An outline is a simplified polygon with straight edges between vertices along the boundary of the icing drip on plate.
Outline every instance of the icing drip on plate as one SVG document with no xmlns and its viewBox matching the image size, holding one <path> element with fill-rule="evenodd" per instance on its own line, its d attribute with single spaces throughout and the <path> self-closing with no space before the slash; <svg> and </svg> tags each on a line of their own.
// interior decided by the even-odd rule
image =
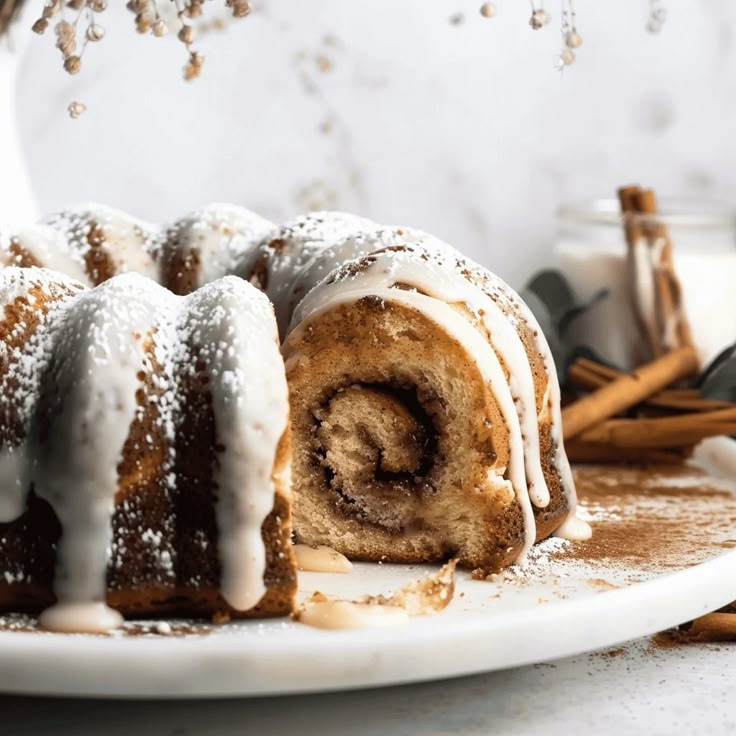
<svg viewBox="0 0 736 736">
<path fill-rule="evenodd" d="M 341 600 L 329 599 L 318 591 L 308 598 L 293 617 L 301 623 L 318 628 L 335 630 L 344 629 L 373 628 L 400 625 L 408 622 L 411 617 L 431 615 L 442 611 L 454 600 L 456 560 L 451 560 L 435 573 L 406 584 L 391 595 L 366 595 L 358 600 Z"/>
<path fill-rule="evenodd" d="M 298 618 L 299 622 L 315 628 L 337 630 L 384 627 L 405 624 L 410 620 L 408 613 L 400 607 L 388 605 L 374 605 L 367 603 L 342 600 L 326 600 L 309 603 Z"/>
<path fill-rule="evenodd" d="M 303 544 L 294 544 L 294 550 L 296 557 L 298 569 L 304 571 L 338 573 L 350 573 L 352 570 L 352 564 L 349 559 L 332 548 L 322 545 L 314 547 Z"/>
</svg>

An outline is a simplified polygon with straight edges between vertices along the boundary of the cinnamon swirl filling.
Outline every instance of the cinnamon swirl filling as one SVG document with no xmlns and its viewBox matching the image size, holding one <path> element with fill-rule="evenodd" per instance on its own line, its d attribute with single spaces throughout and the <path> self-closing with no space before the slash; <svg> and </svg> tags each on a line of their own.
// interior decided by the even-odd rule
<svg viewBox="0 0 736 736">
<path fill-rule="evenodd" d="M 315 454 L 324 472 L 326 489 L 337 497 L 337 504 L 342 512 L 392 531 L 398 531 L 417 522 L 422 500 L 437 491 L 433 472 L 439 438 L 432 417 L 420 399 L 416 388 L 406 388 L 390 384 L 366 384 L 356 383 L 337 391 L 315 411 Z"/>
</svg>

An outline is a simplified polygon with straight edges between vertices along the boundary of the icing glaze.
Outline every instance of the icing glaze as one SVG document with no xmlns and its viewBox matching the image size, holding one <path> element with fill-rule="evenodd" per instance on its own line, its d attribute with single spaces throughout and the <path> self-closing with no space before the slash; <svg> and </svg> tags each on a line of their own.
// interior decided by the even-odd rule
<svg viewBox="0 0 736 736">
<path fill-rule="evenodd" d="M 158 274 L 157 258 L 161 247 L 161 235 L 155 227 L 114 208 L 95 204 L 78 206 L 55 214 L 46 219 L 46 224 L 64 237 L 67 252 L 66 257 L 78 261 L 95 248 L 104 244 L 117 274 L 129 271 L 157 280 Z M 85 263 L 86 283 L 90 283 L 90 268 Z M 55 265 L 42 259 L 44 265 L 55 270 Z"/>
<path fill-rule="evenodd" d="M 350 573 L 352 570 L 352 564 L 348 558 L 335 550 L 329 547 L 322 545 L 315 547 L 303 544 L 294 544 L 294 550 L 296 557 L 298 569 L 304 571 L 342 573 Z"/>
<path fill-rule="evenodd" d="M 301 623 L 309 626 L 323 629 L 338 630 L 365 628 L 375 628 L 399 625 L 407 623 L 410 619 L 409 614 L 403 609 L 397 606 L 374 604 L 341 600 L 328 600 L 307 603 L 299 613 L 297 620 Z"/>
<path fill-rule="evenodd" d="M 555 531 L 553 536 L 572 541 L 581 541 L 591 538 L 592 534 L 592 530 L 589 524 L 575 515 L 570 515 Z"/>
<path fill-rule="evenodd" d="M 261 526 L 272 508 L 275 489 L 271 476 L 279 442 L 287 428 L 288 406 L 288 390 L 278 347 L 278 339 L 272 308 L 266 297 L 248 283 L 234 277 L 228 277 L 198 290 L 186 299 L 183 326 L 212 379 L 209 383 L 219 446 L 223 447 L 215 476 L 220 557 L 222 568 L 221 593 L 230 605 L 239 610 L 246 610 L 254 606 L 264 594 L 265 547 L 261 538 Z"/>
<path fill-rule="evenodd" d="M 183 261 L 195 254 L 198 267 L 195 285 L 201 286 L 233 273 L 237 267 L 258 244 L 274 233 L 276 227 L 267 220 L 248 210 L 232 205 L 219 203 L 210 205 L 176 221 L 165 230 L 164 243 L 176 248 L 177 253 Z"/>
<path fill-rule="evenodd" d="M 303 297 L 332 272 L 347 261 L 362 257 L 385 247 L 401 245 L 409 243 L 422 245 L 426 248 L 448 253 L 458 253 L 450 246 L 428 234 L 412 228 L 402 227 L 385 227 L 372 224 L 356 232 L 351 232 L 347 235 L 340 231 L 337 238 L 334 233 L 328 233 L 323 241 L 311 240 L 309 244 L 309 251 L 292 273 L 288 288 L 281 298 L 285 301 L 281 310 L 283 323 L 279 326 L 283 333 L 292 318 L 294 310 Z"/>
<path fill-rule="evenodd" d="M 81 293 L 59 322 L 52 346 L 47 374 L 53 378 L 42 385 L 29 440 L 29 482 L 36 494 L 50 503 L 62 525 L 63 533 L 57 546 L 54 588 L 60 611 L 67 604 L 75 604 L 70 610 L 78 612 L 88 609 L 84 615 L 92 622 L 96 612 L 105 617 L 109 616 L 99 603 L 105 600 L 107 563 L 112 540 L 111 520 L 118 488 L 118 466 L 122 458 L 122 450 L 137 409 L 136 394 L 140 370 L 149 371 L 144 342 L 156 320 L 157 302 L 170 302 L 173 296 L 143 277 L 131 274 L 112 279 L 96 289 Z M 53 608 L 44 621 L 58 621 Z M 130 300 L 130 293 L 136 293 L 136 300 Z"/>
<path fill-rule="evenodd" d="M 542 330 L 531 310 L 522 299 L 516 298 L 514 304 L 534 333 L 537 349 L 542 358 L 548 377 L 546 402 L 550 413 L 550 423 L 553 441 L 555 445 L 555 465 L 560 475 L 563 491 L 567 500 L 569 509 L 567 520 L 575 518 L 577 509 L 577 495 L 571 467 L 565 451 L 562 434 L 561 390 L 553 357 Z M 489 277 L 508 295 L 515 293 L 498 276 L 489 273 Z M 580 521 L 582 525 L 588 522 Z"/>
<path fill-rule="evenodd" d="M 69 276 L 86 285 L 91 285 L 85 266 L 84 258 L 81 252 L 71 247 L 67 234 L 47 224 L 40 223 L 24 227 L 12 233 L 4 245 L 1 260 L 4 266 L 16 264 L 11 249 L 12 244 L 16 244 L 36 261 L 49 269 Z"/>
<path fill-rule="evenodd" d="M 346 213 L 326 211 L 311 213 L 301 216 L 278 230 L 274 236 L 260 246 L 268 262 L 268 280 L 265 290 L 274 305 L 278 325 L 282 336 L 289 322 L 292 305 L 290 297 L 293 281 L 301 269 L 308 265 L 310 261 L 328 245 L 344 241 L 351 236 L 378 228 L 377 224 L 367 219 Z"/>
<path fill-rule="evenodd" d="M 9 268 L 3 272 L 0 281 L 0 305 L 11 305 L 18 299 L 26 300 L 29 308 L 33 308 L 38 324 L 30 335 L 24 336 L 27 320 L 19 321 L 0 341 L 0 364 L 4 368 L 0 374 L 0 414 L 4 419 L 0 434 L 0 522 L 10 521 L 20 515 L 25 508 L 26 460 L 26 445 L 34 404 L 48 360 L 51 340 L 50 326 L 55 323 L 60 311 L 82 287 L 74 280 L 36 268 L 25 269 Z"/>
<path fill-rule="evenodd" d="M 84 602 L 62 602 L 54 605 L 42 612 L 39 618 L 39 625 L 43 628 L 61 633 L 76 633 L 101 634 L 122 625 L 123 617 L 115 610 L 101 602 L 94 603 Z"/>
</svg>

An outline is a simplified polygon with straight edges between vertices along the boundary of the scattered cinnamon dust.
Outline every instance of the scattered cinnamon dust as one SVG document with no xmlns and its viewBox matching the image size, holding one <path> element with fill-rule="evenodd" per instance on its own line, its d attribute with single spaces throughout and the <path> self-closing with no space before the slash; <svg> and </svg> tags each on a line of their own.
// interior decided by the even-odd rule
<svg viewBox="0 0 736 736">
<path fill-rule="evenodd" d="M 620 647 L 609 650 L 600 653 L 600 656 L 607 658 L 615 658 L 624 655 L 626 651 L 623 647 Z"/>
<path fill-rule="evenodd" d="M 588 578 L 585 582 L 592 587 L 596 588 L 600 590 L 611 590 L 620 587 L 604 579 L 600 578 Z"/>
<path fill-rule="evenodd" d="M 596 563 L 603 571 L 607 560 L 617 567 L 630 566 L 633 571 L 656 572 L 683 568 L 683 559 L 687 565 L 698 564 L 736 545 L 736 496 L 716 481 L 694 467 L 625 468 L 612 466 L 585 466 L 576 468 L 575 479 L 582 507 L 592 518 L 594 532 L 591 539 L 570 545 L 551 553 L 552 560 L 572 559 Z M 595 523 L 597 517 L 606 523 Z"/>
</svg>

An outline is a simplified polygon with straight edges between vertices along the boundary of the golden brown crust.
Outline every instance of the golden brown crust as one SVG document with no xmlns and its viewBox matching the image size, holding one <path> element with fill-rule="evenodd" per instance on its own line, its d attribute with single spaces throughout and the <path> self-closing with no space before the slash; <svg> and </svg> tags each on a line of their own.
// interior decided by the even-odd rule
<svg viewBox="0 0 736 736">
<path fill-rule="evenodd" d="M 230 618 L 251 618 L 286 615 L 293 611 L 296 588 L 295 562 L 288 529 L 289 507 L 288 499 L 281 493 L 276 493 L 274 509 L 264 522 L 262 533 L 267 552 L 267 561 L 264 579 L 267 591 L 259 603 L 249 611 L 238 611 L 229 606 L 220 594 L 214 573 L 220 571 L 216 555 L 206 558 L 206 565 L 199 570 L 206 583 L 200 585 L 178 581 L 179 573 L 170 585 L 157 582 L 155 573 L 150 578 L 132 586 L 129 579 L 110 581 L 106 602 L 127 617 L 164 616 L 208 617 L 221 621 Z M 0 556 L 3 560 L 3 570 L 19 581 L 8 583 L 6 576 L 0 577 L 0 612 L 38 613 L 56 601 L 53 591 L 55 548 L 61 533 L 61 528 L 51 508 L 42 500 L 31 497 L 27 512 L 14 522 L 0 525 Z M 138 575 L 143 559 L 134 547 L 121 558 L 125 568 L 133 575 Z M 125 517 L 117 514 L 113 526 L 114 534 L 119 535 L 124 528 Z"/>
<path fill-rule="evenodd" d="M 23 268 L 42 267 L 43 264 L 31 253 L 26 249 L 15 239 L 11 239 L 8 249 L 10 257 L 7 266 L 14 266 Z"/>
<path fill-rule="evenodd" d="M 178 239 L 170 239 L 165 242 L 161 256 L 161 277 L 163 285 L 177 295 L 186 295 L 198 288 L 201 268 L 201 257 L 198 248 L 183 249 Z"/>
<path fill-rule="evenodd" d="M 85 270 L 93 285 L 98 285 L 111 278 L 117 273 L 116 266 L 107 248 L 104 230 L 100 224 L 92 221 L 86 239 L 88 247 L 84 253 Z"/>
</svg>

